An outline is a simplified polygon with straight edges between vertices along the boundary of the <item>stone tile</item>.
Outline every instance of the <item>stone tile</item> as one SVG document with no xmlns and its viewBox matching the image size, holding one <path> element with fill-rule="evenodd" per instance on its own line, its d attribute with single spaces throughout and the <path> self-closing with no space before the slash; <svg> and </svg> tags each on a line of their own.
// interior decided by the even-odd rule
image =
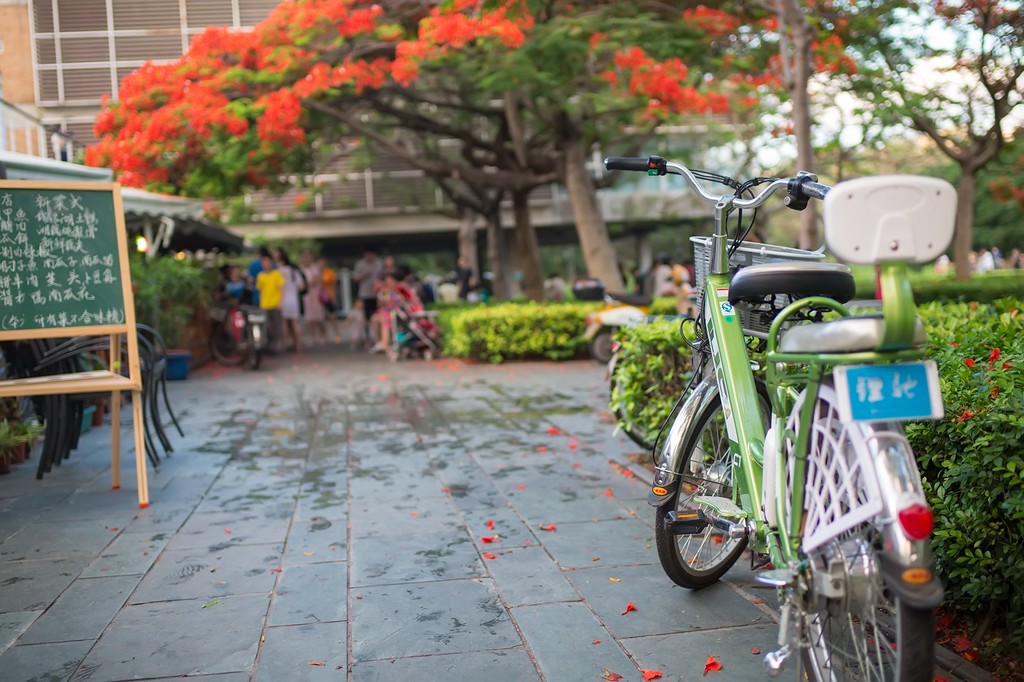
<svg viewBox="0 0 1024 682">
<path fill-rule="evenodd" d="M 762 682 L 767 679 L 763 662 L 764 654 L 777 648 L 777 625 L 771 624 L 725 629 L 624 639 L 620 641 L 640 667 L 663 670 L 665 680 L 694 680 L 701 679 L 708 656 L 714 655 L 723 667 L 715 674 L 719 679 L 740 682 Z M 790 682 L 798 680 L 796 655 L 781 676 L 775 679 Z M 752 649 L 759 650 L 759 654 L 751 654 Z"/>
<path fill-rule="evenodd" d="M 638 679 L 634 674 L 637 668 L 615 643 L 611 636 L 585 604 L 580 602 L 561 603 L 519 607 L 512 610 L 512 615 L 547 680 L 584 680 L 599 679 L 605 669 L 621 675 L 626 679 Z"/>
<path fill-rule="evenodd" d="M 571 571 L 567 575 L 593 609 L 617 637 L 628 637 L 756 624 L 770 622 L 768 616 L 725 584 L 719 583 L 694 592 L 674 585 L 664 574 L 660 565 L 630 566 Z M 633 602 L 638 610 L 622 615 L 628 602 Z M 612 577 L 617 578 L 619 582 L 609 581 Z"/>
<path fill-rule="evenodd" d="M 225 596 L 220 602 L 204 608 L 204 600 L 188 600 L 127 606 L 119 613 L 87 657 L 73 679 L 77 682 L 111 682 L 128 679 L 153 678 L 244 671 L 253 667 L 270 596 Z"/>
<path fill-rule="evenodd" d="M 251 675 L 248 670 L 243 672 L 237 672 L 206 675 L 195 675 L 153 678 L 153 682 L 249 682 Z"/>
<path fill-rule="evenodd" d="M 170 539 L 172 532 L 125 532 L 118 535 L 115 539 L 96 559 L 92 561 L 82 574 L 82 577 L 103 577 L 107 576 L 143 574 L 148 571 Z"/>
<path fill-rule="evenodd" d="M 448 498 L 440 498 L 421 499 L 413 497 L 403 498 L 401 502 L 392 504 L 381 504 L 381 498 L 368 497 L 353 500 L 350 510 L 351 538 L 388 537 L 407 535 L 431 535 L 448 534 L 462 528 L 462 524 Z"/>
<path fill-rule="evenodd" d="M 628 511 L 616 502 L 592 489 L 588 488 L 582 490 L 566 482 L 553 487 L 549 481 L 540 481 L 536 478 L 524 476 L 518 476 L 507 479 L 512 483 L 507 490 L 509 501 L 522 515 L 531 526 L 550 523 L 589 522 L 629 517 Z M 519 489 L 518 485 L 525 485 L 526 489 Z"/>
<path fill-rule="evenodd" d="M 0 594 L 0 610 L 6 612 L 43 610 L 49 607 L 82 571 L 86 560 L 80 558 L 39 561 L 0 562 L 0 584 L 3 588 Z"/>
<path fill-rule="evenodd" d="M 280 566 L 282 547 L 276 544 L 227 546 L 214 550 L 200 549 L 166 550 L 142 581 L 130 601 L 135 604 L 146 602 L 197 598 L 210 599 L 231 595 L 258 593 L 270 595 L 277 575 L 274 571 Z"/>
<path fill-rule="evenodd" d="M 538 538 L 522 521 L 514 509 L 506 505 L 489 509 L 483 508 L 474 508 L 462 511 L 463 519 L 475 543 L 484 551 L 490 551 L 492 547 L 505 548 L 531 546 L 539 544 Z M 498 543 L 486 543 L 481 540 L 482 537 L 492 537 L 497 534 L 501 539 Z M 491 529 L 488 522 L 494 523 Z"/>
<path fill-rule="evenodd" d="M 346 638 L 346 623 L 316 623 L 303 625 L 271 627 L 266 630 L 266 638 L 260 653 L 255 682 L 316 682 L 320 680 L 340 680 L 345 678 L 347 669 Z M 310 663 L 321 663 L 324 665 L 314 665 Z"/>
<path fill-rule="evenodd" d="M 598 557 L 601 565 L 622 565 L 645 564 L 658 561 L 654 544 L 654 534 L 652 529 L 634 518 L 597 521 L 590 523 L 568 523 L 556 524 L 557 531 L 537 533 L 545 546 L 563 568 L 585 568 L 594 566 L 594 557 Z"/>
<path fill-rule="evenodd" d="M 343 521 L 336 520 L 332 521 L 326 518 L 315 518 L 309 521 L 293 521 L 286 545 L 285 564 L 304 564 L 347 560 L 347 547 L 346 543 L 347 527 Z"/>
<path fill-rule="evenodd" d="M 345 620 L 347 608 L 347 565 L 343 563 L 322 563 L 288 567 L 283 570 L 274 595 L 268 625 L 284 625 L 340 621 Z"/>
<path fill-rule="evenodd" d="M 29 524 L 0 544 L 0 561 L 17 561 L 70 558 L 97 554 L 115 538 L 111 528 L 119 528 L 118 523 L 108 524 L 101 520 L 53 522 L 37 521 Z"/>
<path fill-rule="evenodd" d="M 118 491 L 110 490 L 110 482 L 107 478 L 103 489 L 99 491 L 77 491 L 46 511 L 41 519 L 48 523 L 55 522 L 79 522 L 91 520 L 99 521 L 103 524 L 123 528 L 135 517 L 138 511 L 136 490 L 123 489 Z"/>
<path fill-rule="evenodd" d="M 180 529 L 168 545 L 169 550 L 196 548 L 212 548 L 230 545 L 263 544 L 274 542 L 283 543 L 287 535 L 290 522 L 290 518 L 273 515 L 269 516 L 259 511 L 236 511 L 232 512 L 220 512 L 194 513 Z"/>
<path fill-rule="evenodd" d="M 490 580 L 453 580 L 427 583 L 393 585 L 355 589 L 352 593 L 352 612 L 350 618 L 353 658 L 359 661 L 418 655 L 475 651 L 515 647 L 522 643 L 506 611 L 501 605 Z"/>
<path fill-rule="evenodd" d="M 152 504 L 148 507 L 138 511 L 134 519 L 126 526 L 124 530 L 131 533 L 150 533 L 173 532 L 178 530 L 195 508 L 195 504 L 186 502 L 156 501 L 151 498 Z"/>
<path fill-rule="evenodd" d="M 0 654 L 10 647 L 32 624 L 43 613 L 40 609 L 31 611 L 19 611 L 0 613 Z"/>
<path fill-rule="evenodd" d="M 485 651 L 391 659 L 379 661 L 357 662 L 353 667 L 353 682 L 391 682 L 395 680 L 429 680 L 462 681 L 479 680 L 484 677 L 499 682 L 539 682 L 541 678 L 528 654 L 519 648 L 494 651 Z"/>
<path fill-rule="evenodd" d="M 83 578 L 76 580 L 32 626 L 19 640 L 19 644 L 29 644 L 70 641 L 88 639 L 98 639 L 103 631 L 123 605 L 140 580 L 142 576 L 120 576 L 104 578 Z"/>
<path fill-rule="evenodd" d="M 544 549 L 540 547 L 530 547 L 514 548 L 507 550 L 498 547 L 489 551 L 499 556 L 495 560 L 485 560 L 485 564 L 492 577 L 503 600 L 508 607 L 564 601 L 578 601 L 580 596 L 558 568 Z"/>
<path fill-rule="evenodd" d="M 10 648 L 0 656 L 0 665 L 4 682 L 36 682 L 53 680 L 58 681 L 67 680 L 79 665 L 94 644 L 93 640 L 81 641 L 40 645 L 16 646 Z"/>
<path fill-rule="evenodd" d="M 397 537 L 353 538 L 350 552 L 351 568 L 351 585 L 381 585 L 391 583 L 481 577 L 485 574 L 478 552 L 463 530 L 441 534 L 429 533 Z"/>
</svg>

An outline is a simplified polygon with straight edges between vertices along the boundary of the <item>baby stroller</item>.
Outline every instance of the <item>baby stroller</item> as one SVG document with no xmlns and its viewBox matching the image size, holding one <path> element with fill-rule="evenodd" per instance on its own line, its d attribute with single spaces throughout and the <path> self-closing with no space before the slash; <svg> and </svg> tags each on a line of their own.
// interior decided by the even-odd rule
<svg viewBox="0 0 1024 682">
<path fill-rule="evenodd" d="M 441 330 L 435 319 L 436 311 L 417 310 L 416 306 L 402 305 L 391 309 L 390 340 L 388 355 L 392 361 L 417 356 L 430 360 L 440 355 L 440 343 Z"/>
</svg>

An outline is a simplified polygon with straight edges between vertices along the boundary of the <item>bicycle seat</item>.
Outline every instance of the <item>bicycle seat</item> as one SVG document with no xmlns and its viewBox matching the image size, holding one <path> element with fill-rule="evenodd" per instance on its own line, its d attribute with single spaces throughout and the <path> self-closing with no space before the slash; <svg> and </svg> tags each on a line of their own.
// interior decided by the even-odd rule
<svg viewBox="0 0 1024 682">
<path fill-rule="evenodd" d="M 623 304 L 641 307 L 647 307 L 651 305 L 652 301 L 651 297 L 640 294 L 618 293 L 606 293 L 606 297 Z"/>
<path fill-rule="evenodd" d="M 785 353 L 839 353 L 873 351 L 878 349 L 884 339 L 885 323 L 882 316 L 866 316 L 864 317 L 849 317 L 832 321 L 798 325 L 784 332 L 779 343 L 779 351 Z M 927 334 L 920 319 L 916 317 L 912 345 L 917 346 L 924 344 L 927 340 Z"/>
<path fill-rule="evenodd" d="M 734 304 L 745 302 L 760 303 L 765 297 L 780 294 L 789 295 L 795 298 L 803 298 L 811 296 L 824 296 L 845 304 L 855 295 L 855 282 L 849 267 L 836 263 L 779 262 L 754 265 L 740 269 L 733 277 L 730 284 L 729 301 Z"/>
</svg>

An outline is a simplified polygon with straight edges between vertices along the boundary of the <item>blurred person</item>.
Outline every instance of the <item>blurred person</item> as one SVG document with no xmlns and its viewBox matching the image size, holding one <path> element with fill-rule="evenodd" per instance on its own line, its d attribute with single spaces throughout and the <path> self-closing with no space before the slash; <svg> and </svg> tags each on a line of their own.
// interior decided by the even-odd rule
<svg viewBox="0 0 1024 682">
<path fill-rule="evenodd" d="M 556 273 L 550 273 L 547 279 L 545 279 L 543 284 L 544 298 L 551 301 L 565 301 L 566 282 Z"/>
<path fill-rule="evenodd" d="M 678 295 L 678 287 L 675 280 L 671 256 L 666 253 L 660 253 L 655 260 L 655 264 L 650 273 L 650 295 L 655 298 L 662 297 L 674 297 Z"/>
<path fill-rule="evenodd" d="M 1018 269 L 1024 267 L 1024 262 L 1022 262 L 1022 255 L 1020 250 L 1016 248 L 1010 250 L 1010 252 L 1007 258 L 1005 267 L 1009 268 Z"/>
<path fill-rule="evenodd" d="M 383 274 L 383 266 L 375 250 L 367 247 L 364 251 L 363 257 L 356 262 L 351 279 L 358 284 L 357 297 L 363 304 L 363 310 L 367 325 L 367 335 L 370 340 L 374 340 L 370 332 L 370 325 L 377 308 L 377 298 L 376 287 Z"/>
<path fill-rule="evenodd" d="M 333 336 L 335 343 L 342 343 L 341 323 L 337 315 L 337 276 L 335 270 L 329 266 L 325 258 L 321 256 L 317 261 L 321 274 L 321 299 L 325 314 L 325 334 Z"/>
<path fill-rule="evenodd" d="M 323 291 L 322 286 L 323 275 L 318 265 L 310 252 L 305 251 L 300 258 L 301 269 L 306 283 L 306 290 L 302 297 L 302 316 L 309 343 L 314 345 L 327 343 L 325 323 L 325 312 L 322 295 Z"/>
<path fill-rule="evenodd" d="M 455 282 L 458 287 L 458 297 L 463 300 L 467 300 L 470 292 L 472 291 L 475 278 L 473 271 L 470 266 L 469 259 L 464 256 L 460 256 L 457 261 L 457 265 L 455 278 Z"/>
<path fill-rule="evenodd" d="M 302 316 L 302 297 L 306 288 L 305 279 L 300 269 L 291 263 L 286 250 L 277 248 L 277 264 L 284 281 L 281 300 L 281 315 L 285 331 L 290 336 L 293 350 L 297 353 L 302 353 L 302 338 L 300 320 Z"/>
<path fill-rule="evenodd" d="M 261 268 L 255 278 L 255 288 L 258 294 L 259 307 L 267 313 L 267 348 L 271 355 L 280 352 L 281 341 L 283 330 L 283 323 L 280 309 L 285 282 L 282 273 L 274 267 L 274 263 L 269 252 L 263 248 L 261 258 Z"/>
<path fill-rule="evenodd" d="M 259 291 L 256 286 L 256 282 L 258 274 L 263 271 L 263 257 L 271 257 L 270 251 L 264 246 L 260 246 L 257 255 L 247 268 L 247 287 L 251 293 L 251 301 L 253 305 L 259 305 Z M 270 262 L 273 263 L 273 258 Z"/>
<path fill-rule="evenodd" d="M 975 272 L 982 273 L 996 269 L 996 265 L 994 256 L 991 250 L 981 250 L 977 257 Z"/>
</svg>

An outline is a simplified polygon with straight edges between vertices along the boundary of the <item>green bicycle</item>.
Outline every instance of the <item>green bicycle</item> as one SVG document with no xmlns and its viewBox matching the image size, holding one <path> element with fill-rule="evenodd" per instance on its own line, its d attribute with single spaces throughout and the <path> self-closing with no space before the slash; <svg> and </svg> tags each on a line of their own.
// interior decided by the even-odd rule
<svg viewBox="0 0 1024 682">
<path fill-rule="evenodd" d="M 844 680 L 931 681 L 934 662 L 932 612 L 943 596 L 929 544 L 934 520 L 923 493 L 914 455 L 902 431 L 902 421 L 942 417 L 935 363 L 923 360 L 924 330 L 917 319 L 906 264 L 929 262 L 945 251 L 952 237 L 957 195 L 945 180 L 912 176 L 858 178 L 829 189 L 810 174 L 734 184 L 734 194 L 712 195 L 699 180 L 728 180 L 653 156 L 648 158 L 614 157 L 605 160 L 607 169 L 681 175 L 704 200 L 714 205 L 715 228 L 704 259 L 701 315 L 682 332 L 695 351 L 697 374 L 662 443 L 649 502 L 656 507 L 656 538 L 660 561 L 673 582 L 694 590 L 714 583 L 732 567 L 747 546 L 771 569 L 757 573 L 758 580 L 778 588 L 781 605 L 779 648 L 764 657 L 769 674 L 779 675 L 792 654 L 799 652 L 808 678 L 820 682 Z M 854 295 L 854 280 L 845 264 L 814 262 L 821 255 L 805 251 L 801 262 L 766 262 L 743 268 L 730 277 L 730 264 L 745 252 L 767 257 L 781 248 L 744 242 L 741 211 L 755 209 L 780 190 L 788 207 L 802 210 L 811 199 L 824 200 L 825 240 L 833 256 L 846 263 L 879 265 L 883 296 L 881 316 L 854 317 L 845 305 Z M 757 379 L 748 353 L 750 338 L 759 339 L 765 352 L 765 381 Z M 728 237 L 728 220 L 736 213 L 740 226 L 734 239 Z"/>
</svg>

